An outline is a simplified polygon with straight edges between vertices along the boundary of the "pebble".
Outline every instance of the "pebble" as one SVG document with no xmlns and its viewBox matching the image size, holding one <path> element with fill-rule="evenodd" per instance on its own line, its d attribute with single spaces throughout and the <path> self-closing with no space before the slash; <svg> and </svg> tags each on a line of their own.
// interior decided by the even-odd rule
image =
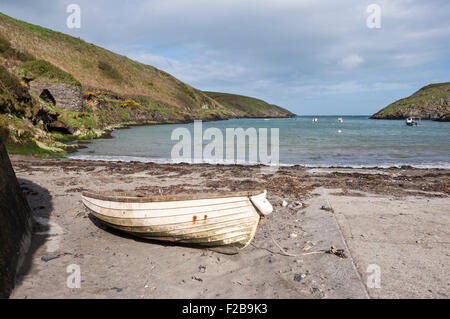
<svg viewBox="0 0 450 319">
<path fill-rule="evenodd" d="M 47 256 L 42 256 L 41 259 L 42 261 L 46 262 L 50 261 L 54 259 L 56 259 L 60 257 L 60 255 L 45 255 Z"/>
<path fill-rule="evenodd" d="M 284 200 L 283 199 L 282 206 L 283 207 L 289 206 L 288 205 L 288 203 Z"/>
<path fill-rule="evenodd" d="M 304 274 L 295 274 L 294 277 L 294 281 L 300 282 L 300 281 L 306 277 L 306 275 Z"/>
<path fill-rule="evenodd" d="M 200 265 L 199 268 L 200 273 L 205 273 L 206 271 L 206 266 Z"/>
<path fill-rule="evenodd" d="M 292 238 L 297 238 L 298 235 L 295 233 L 291 233 L 289 237 Z"/>
<path fill-rule="evenodd" d="M 281 261 L 280 260 L 280 259 L 273 257 L 269 257 L 269 263 L 273 263 Z"/>
</svg>

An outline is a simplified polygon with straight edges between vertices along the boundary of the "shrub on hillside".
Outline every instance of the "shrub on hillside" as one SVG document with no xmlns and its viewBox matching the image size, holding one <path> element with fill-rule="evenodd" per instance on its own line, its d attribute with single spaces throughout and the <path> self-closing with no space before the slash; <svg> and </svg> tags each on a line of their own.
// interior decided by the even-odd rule
<svg viewBox="0 0 450 319">
<path fill-rule="evenodd" d="M 9 49 L 10 49 L 11 46 L 9 41 L 0 35 L 0 53 L 4 53 L 5 52 Z"/>
<path fill-rule="evenodd" d="M 121 81 L 122 79 L 120 73 L 107 62 L 102 60 L 98 62 L 98 67 L 102 73 L 104 75 L 109 78 L 117 81 Z"/>
<path fill-rule="evenodd" d="M 19 51 L 15 49 L 11 49 L 10 56 L 24 62 L 31 61 L 35 60 L 34 56 L 24 51 Z"/>
<path fill-rule="evenodd" d="M 29 53 L 18 50 L 12 47 L 10 42 L 7 39 L 0 35 L 0 55 L 1 55 L 6 58 L 14 58 L 23 62 L 28 61 L 34 60 L 34 57 L 30 54 Z"/>
<path fill-rule="evenodd" d="M 45 60 L 39 59 L 40 60 L 31 61 L 24 63 L 20 68 L 24 76 L 43 81 L 58 82 L 68 83 L 73 84 L 79 84 L 79 82 L 70 74 L 64 71 L 56 66 Z"/>
<path fill-rule="evenodd" d="M 4 67 L 0 64 L 0 87 L 3 88 L 0 92 L 3 95 L 9 93 L 13 95 L 17 100 L 23 102 L 27 102 L 27 103 L 31 101 L 31 97 L 28 91 L 28 89 L 25 83 L 20 81 L 17 77 L 12 74 Z"/>
<path fill-rule="evenodd" d="M 133 100 L 128 99 L 124 101 L 125 102 L 120 105 L 123 107 L 139 107 L 140 105 L 139 103 Z"/>
<path fill-rule="evenodd" d="M 6 119 L 3 115 L 0 114 L 0 143 L 5 142 L 9 135 L 8 124 L 7 120 Z"/>
<path fill-rule="evenodd" d="M 190 97 L 191 99 L 196 100 L 197 100 L 193 92 L 187 87 L 183 85 L 181 86 L 180 87 L 181 91 L 186 95 Z"/>
</svg>

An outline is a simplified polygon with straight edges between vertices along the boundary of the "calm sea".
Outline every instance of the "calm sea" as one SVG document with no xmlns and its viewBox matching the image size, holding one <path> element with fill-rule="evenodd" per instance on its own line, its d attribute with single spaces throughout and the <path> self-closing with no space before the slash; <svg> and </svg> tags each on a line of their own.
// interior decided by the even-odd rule
<svg viewBox="0 0 450 319">
<path fill-rule="evenodd" d="M 405 125 L 405 121 L 389 120 L 371 120 L 366 116 L 343 116 L 343 123 L 338 123 L 338 116 L 320 116 L 317 123 L 312 122 L 313 117 L 304 117 L 293 119 L 243 119 L 203 123 L 203 131 L 212 126 L 219 129 L 225 134 L 225 128 L 268 128 L 279 128 L 279 164 L 290 165 L 318 166 L 385 167 L 407 165 L 424 168 L 450 168 L 450 123 L 422 121 L 421 125 L 412 127 Z M 70 158 L 94 160 L 133 161 L 171 163 L 171 149 L 179 141 L 171 141 L 172 130 L 181 127 L 186 128 L 193 132 L 194 124 L 141 126 L 123 130 L 117 130 L 112 133 L 113 139 L 96 139 L 84 149 L 72 154 Z M 209 144 L 210 140 L 204 140 L 203 145 Z"/>
</svg>

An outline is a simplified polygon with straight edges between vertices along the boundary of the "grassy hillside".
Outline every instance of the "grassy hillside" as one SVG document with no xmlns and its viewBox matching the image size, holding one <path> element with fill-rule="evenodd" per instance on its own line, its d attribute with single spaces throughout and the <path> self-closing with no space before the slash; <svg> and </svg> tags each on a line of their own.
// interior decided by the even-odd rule
<svg viewBox="0 0 450 319">
<path fill-rule="evenodd" d="M 210 109 L 220 108 L 220 105 L 197 90 L 185 84 L 168 74 L 151 66 L 140 63 L 74 37 L 31 24 L 0 14 L 0 34 L 9 41 L 17 49 L 33 56 L 37 59 L 41 59 L 49 62 L 71 75 L 83 85 L 86 89 L 91 88 L 110 91 L 122 96 L 144 96 L 149 98 L 161 105 L 189 112 L 201 109 L 203 105 L 207 105 Z"/>
<path fill-rule="evenodd" d="M 203 92 L 207 95 L 217 101 L 228 109 L 232 111 L 239 117 L 262 117 L 260 118 L 269 117 L 291 117 L 295 115 L 292 112 L 280 107 L 255 98 L 244 96 L 232 94 L 215 92 Z"/>
<path fill-rule="evenodd" d="M 67 141 L 100 137 L 106 131 L 118 126 L 140 124 L 177 123 L 189 122 L 195 119 L 216 120 L 240 117 L 281 116 L 290 116 L 289 112 L 267 104 L 248 103 L 224 105 L 200 91 L 180 81 L 169 74 L 154 67 L 140 63 L 74 37 L 15 19 L 0 13 L 0 131 L 10 153 L 41 155 L 63 155 L 75 148 L 64 143 Z M 30 92 L 28 81 L 58 82 L 81 85 L 84 94 L 82 111 L 78 112 L 60 109 Z"/>
<path fill-rule="evenodd" d="M 442 121 L 450 121 L 450 82 L 431 84 L 422 88 L 407 98 L 401 99 L 387 106 L 372 116 L 375 119 L 404 119 L 410 116 L 419 117 L 423 119 L 428 119 Z"/>
</svg>

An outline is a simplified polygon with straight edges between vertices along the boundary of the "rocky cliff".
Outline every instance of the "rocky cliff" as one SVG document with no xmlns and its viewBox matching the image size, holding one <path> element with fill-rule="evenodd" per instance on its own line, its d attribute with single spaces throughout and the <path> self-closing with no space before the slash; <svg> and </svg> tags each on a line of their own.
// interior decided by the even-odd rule
<svg viewBox="0 0 450 319">
<path fill-rule="evenodd" d="M 401 99 L 389 105 L 378 112 L 371 117 L 373 119 L 404 119 L 411 116 L 429 120 L 444 121 L 450 121 L 450 82 L 445 83 L 431 84 L 422 88 L 407 98 Z"/>
</svg>

